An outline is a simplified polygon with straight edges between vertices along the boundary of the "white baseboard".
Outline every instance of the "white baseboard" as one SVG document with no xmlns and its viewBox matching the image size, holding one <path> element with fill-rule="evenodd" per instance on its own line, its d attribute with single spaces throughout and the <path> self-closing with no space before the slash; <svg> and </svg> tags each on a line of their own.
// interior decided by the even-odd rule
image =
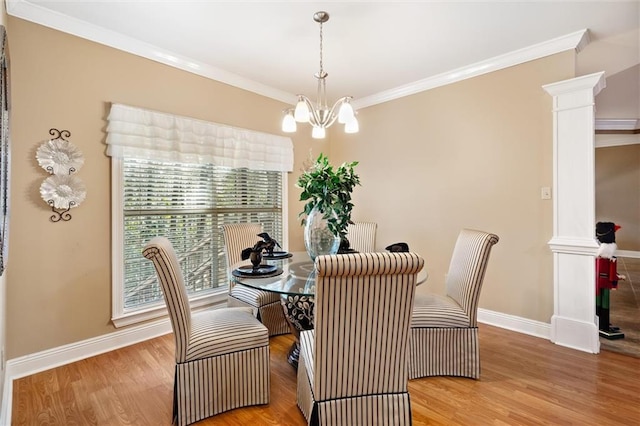
<svg viewBox="0 0 640 426">
<path fill-rule="evenodd" d="M 13 380 L 104 353 L 170 333 L 172 329 L 168 319 L 165 319 L 124 330 L 118 331 L 94 338 L 20 357 L 8 360 L 6 366 L 6 375 Z"/>
<path fill-rule="evenodd" d="M 520 317 L 483 309 L 478 309 L 478 322 L 518 332 L 536 337 L 547 339 L 550 339 L 551 333 L 551 325 L 549 324 Z"/>
<path fill-rule="evenodd" d="M 572 318 L 563 317 L 559 315 L 554 315 L 551 320 L 552 328 L 551 341 L 556 344 L 574 349 L 592 353 L 599 353 L 600 349 L 600 345 L 597 318 L 593 321 L 583 321 Z"/>
<path fill-rule="evenodd" d="M 10 425 L 11 416 L 13 380 L 104 353 L 170 333 L 172 331 L 168 318 L 155 322 L 123 330 L 119 330 L 106 335 L 28 355 L 13 359 L 7 361 L 3 386 L 2 401 L 0 408 L 0 425 Z M 478 318 L 479 322 L 546 339 L 550 339 L 550 325 L 543 323 L 497 312 L 479 309 Z"/>
</svg>

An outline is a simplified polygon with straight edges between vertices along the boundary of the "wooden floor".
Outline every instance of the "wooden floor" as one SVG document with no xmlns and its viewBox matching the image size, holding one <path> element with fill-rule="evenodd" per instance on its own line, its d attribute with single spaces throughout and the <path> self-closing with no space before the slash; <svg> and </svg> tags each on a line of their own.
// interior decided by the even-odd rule
<svg viewBox="0 0 640 426">
<path fill-rule="evenodd" d="M 593 355 L 555 345 L 545 340 L 481 324 L 480 330 L 482 373 L 480 380 L 444 377 L 418 379 L 409 382 L 414 425 L 640 425 L 640 359 L 612 352 Z M 174 348 L 172 334 L 14 381 L 13 389 L 12 425 L 171 425 Z M 237 409 L 203 421 L 197 425 L 304 425 L 304 419 L 296 405 L 296 384 L 294 371 L 285 360 L 292 338 L 290 334 L 271 338 L 271 401 L 269 405 Z"/>
</svg>

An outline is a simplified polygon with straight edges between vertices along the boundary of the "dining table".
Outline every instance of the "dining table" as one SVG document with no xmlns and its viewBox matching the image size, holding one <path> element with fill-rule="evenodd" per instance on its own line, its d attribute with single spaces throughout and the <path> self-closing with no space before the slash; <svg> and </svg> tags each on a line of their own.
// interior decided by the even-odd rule
<svg viewBox="0 0 640 426">
<path fill-rule="evenodd" d="M 263 256 L 261 270 L 255 274 L 251 273 L 251 264 L 246 261 L 243 261 L 231 266 L 229 271 L 230 277 L 233 281 L 252 288 L 279 294 L 285 317 L 288 322 L 294 337 L 294 341 L 288 353 L 288 362 L 297 370 L 300 349 L 299 338 L 301 331 L 313 329 L 314 325 L 313 318 L 316 274 L 315 264 L 306 251 L 299 252 L 274 252 L 274 256 Z M 417 276 L 417 286 L 427 280 L 428 274 L 424 268 Z"/>
</svg>

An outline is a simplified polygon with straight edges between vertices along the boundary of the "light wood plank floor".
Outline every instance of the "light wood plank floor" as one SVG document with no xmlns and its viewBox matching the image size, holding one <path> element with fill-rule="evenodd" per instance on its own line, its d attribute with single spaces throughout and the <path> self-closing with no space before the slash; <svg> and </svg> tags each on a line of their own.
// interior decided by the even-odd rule
<svg viewBox="0 0 640 426">
<path fill-rule="evenodd" d="M 444 377 L 418 379 L 409 382 L 414 425 L 640 425 L 640 359 L 609 352 L 593 355 L 555 345 L 545 340 L 481 324 L 480 330 L 482 373 L 480 380 Z M 172 334 L 14 381 L 13 400 L 13 425 L 171 425 L 174 346 Z M 203 421 L 197 425 L 305 425 L 304 419 L 296 405 L 296 384 L 295 373 L 285 360 L 292 338 L 290 334 L 271 338 L 271 403 L 267 405 L 237 409 Z"/>
</svg>

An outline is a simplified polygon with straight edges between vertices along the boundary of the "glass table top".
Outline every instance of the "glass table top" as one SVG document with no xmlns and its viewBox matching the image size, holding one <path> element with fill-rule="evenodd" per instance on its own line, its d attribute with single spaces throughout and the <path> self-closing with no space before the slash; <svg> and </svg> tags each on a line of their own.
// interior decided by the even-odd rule
<svg viewBox="0 0 640 426">
<path fill-rule="evenodd" d="M 237 282 L 250 287 L 282 294 L 314 296 L 315 292 L 315 273 L 314 264 L 306 252 L 293 252 L 292 257 L 281 259 L 263 259 L 263 263 L 271 265 L 275 265 L 282 269 L 282 273 L 276 276 L 267 277 L 237 276 L 230 277 Z M 233 266 L 233 269 L 251 264 L 247 261 L 243 261 Z"/>
<path fill-rule="evenodd" d="M 293 257 L 282 259 L 263 259 L 263 264 L 275 265 L 282 269 L 282 273 L 278 275 L 269 277 L 235 276 L 229 273 L 230 278 L 236 282 L 254 288 L 286 295 L 315 296 L 315 270 L 313 262 L 306 252 L 292 252 Z M 427 280 L 428 275 L 424 267 L 418 274 L 417 281 L 417 286 Z M 244 266 L 250 265 L 250 261 L 243 261 L 232 266 L 232 270 Z"/>
</svg>

